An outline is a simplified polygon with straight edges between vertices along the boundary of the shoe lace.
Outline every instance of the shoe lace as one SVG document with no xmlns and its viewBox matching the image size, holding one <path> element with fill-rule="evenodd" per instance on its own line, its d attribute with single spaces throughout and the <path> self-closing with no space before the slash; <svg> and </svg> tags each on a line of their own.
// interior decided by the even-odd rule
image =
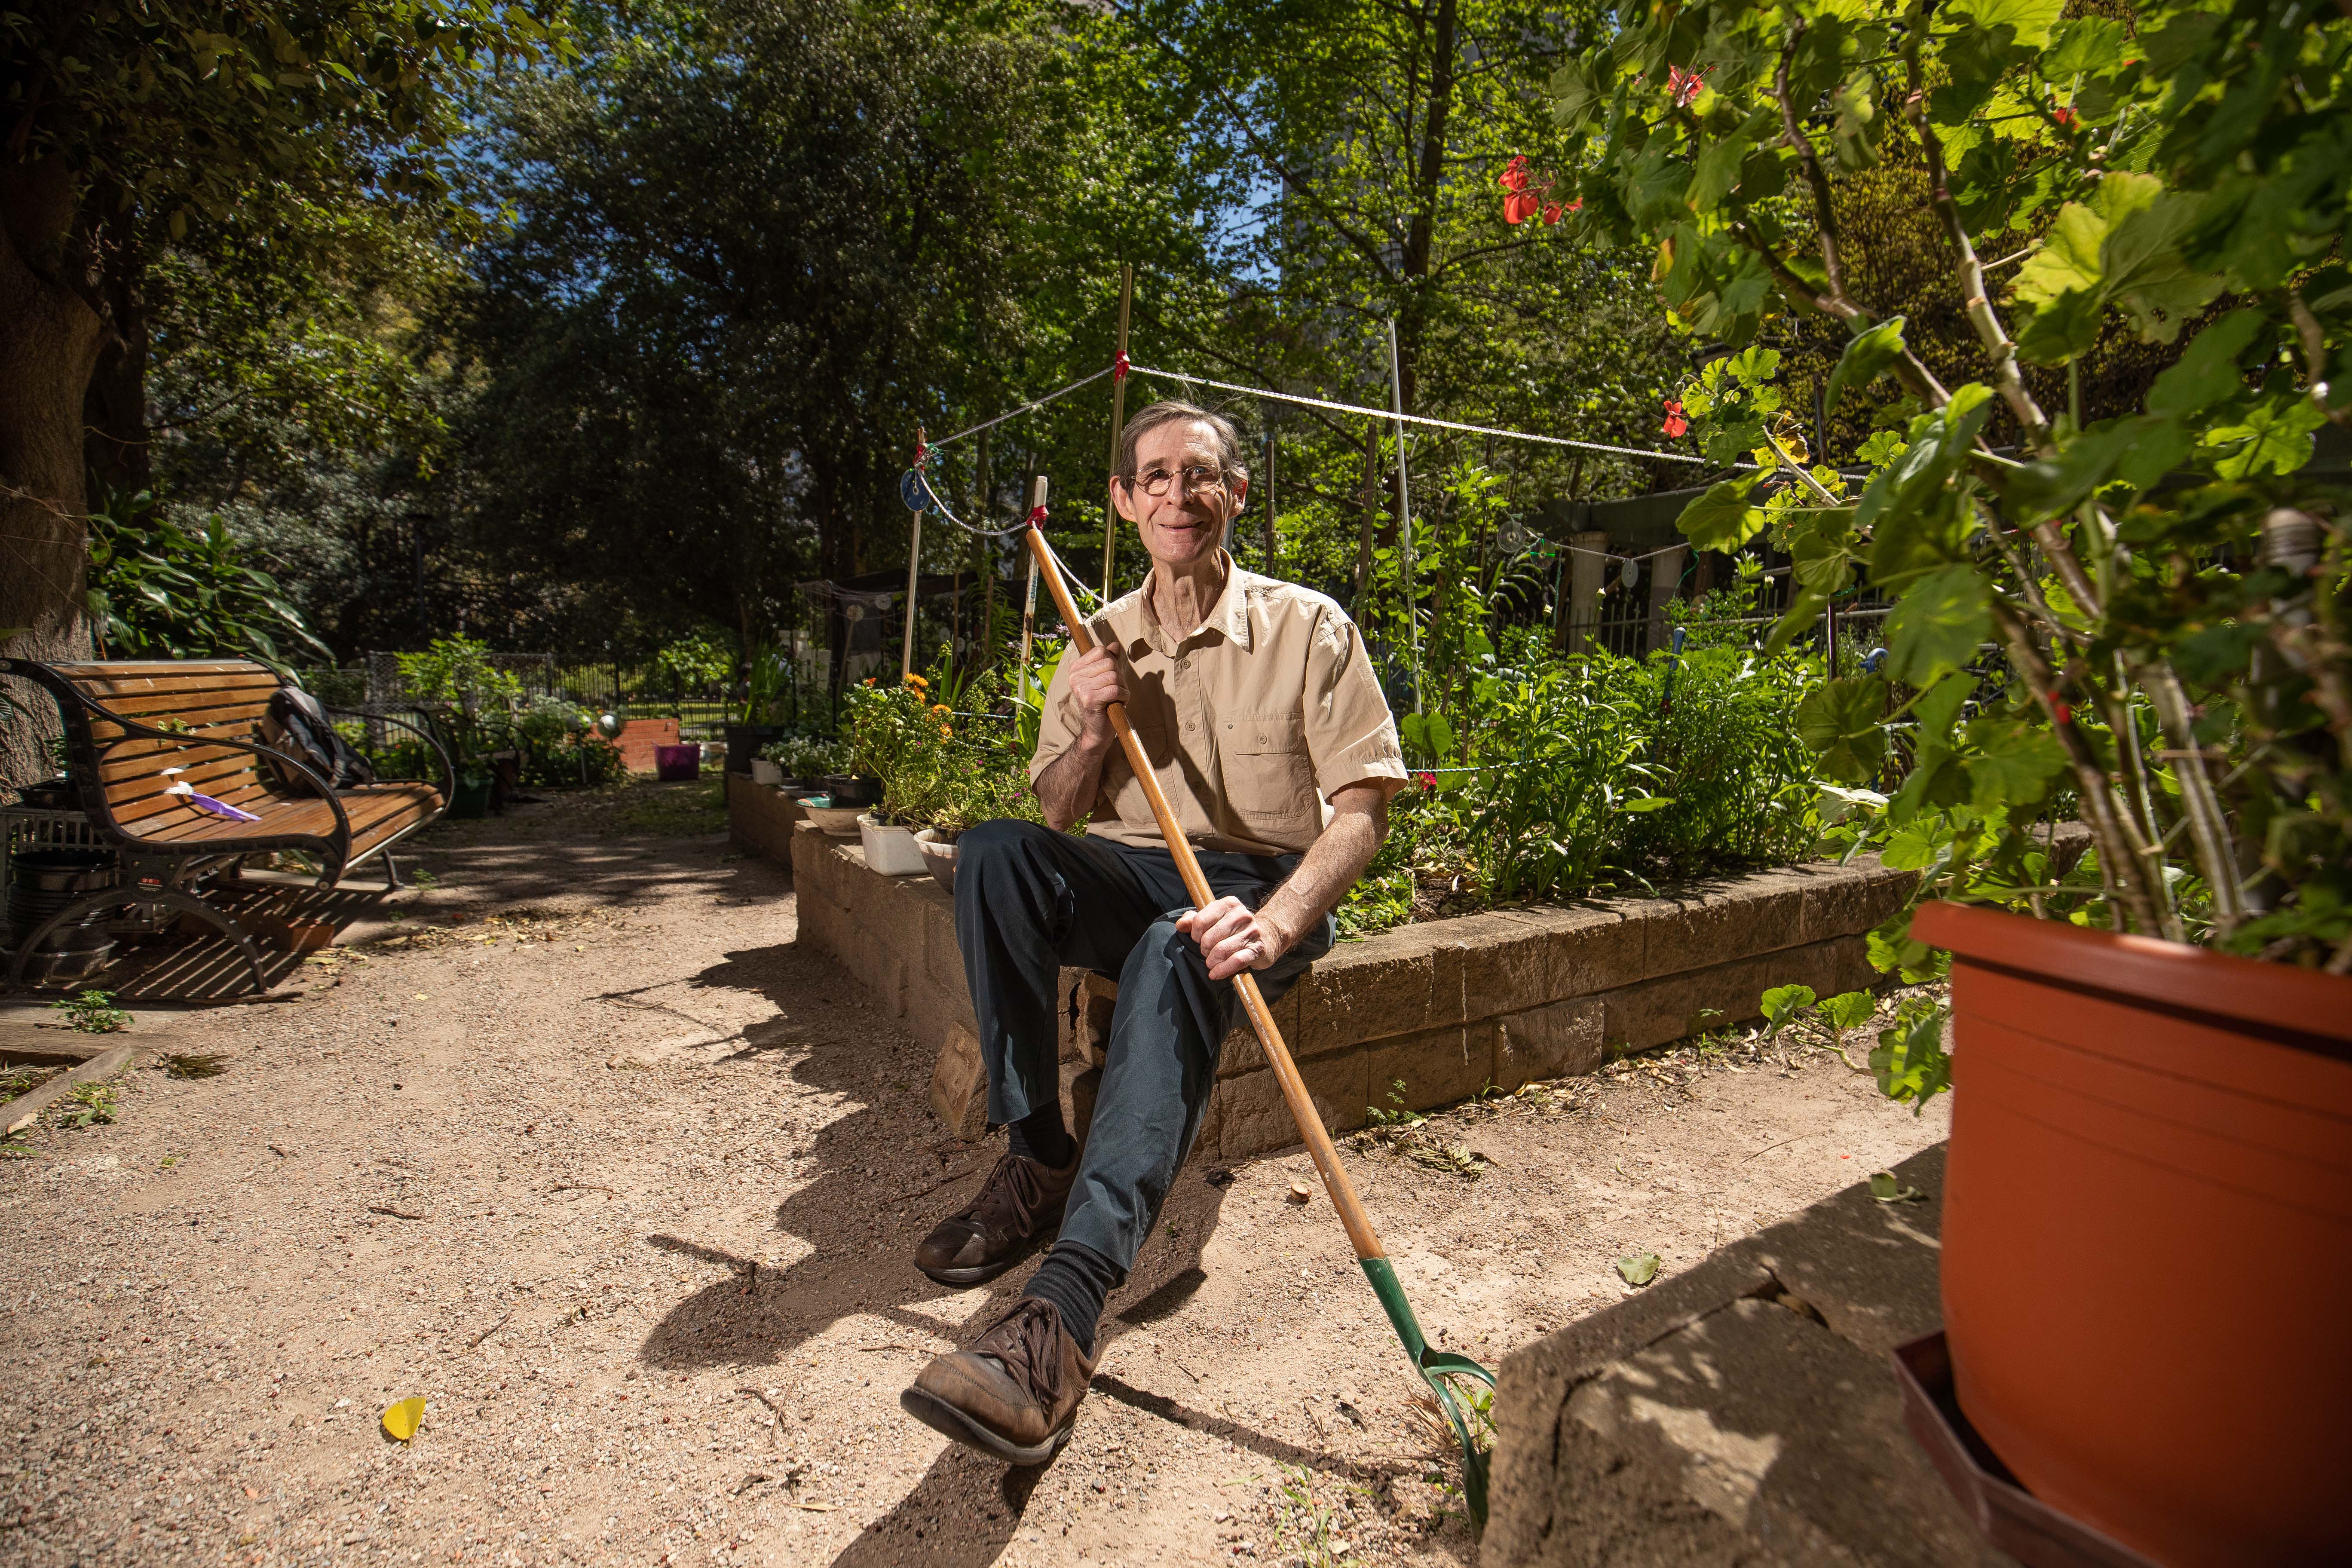
<svg viewBox="0 0 2352 1568">
<path fill-rule="evenodd" d="M 1035 1298 L 1023 1298 L 986 1335 L 980 1352 L 999 1361 L 1012 1377 L 1049 1410 L 1057 1401 L 1064 1366 L 1060 1342 L 1064 1335 L 1058 1312 L 1050 1302 Z"/>
<path fill-rule="evenodd" d="M 1006 1215 L 1015 1227 L 1025 1227 L 1033 1216 L 1043 1207 L 1045 1194 L 1033 1162 L 1010 1152 L 1001 1157 L 966 1214 L 976 1222 L 991 1213 Z"/>
</svg>

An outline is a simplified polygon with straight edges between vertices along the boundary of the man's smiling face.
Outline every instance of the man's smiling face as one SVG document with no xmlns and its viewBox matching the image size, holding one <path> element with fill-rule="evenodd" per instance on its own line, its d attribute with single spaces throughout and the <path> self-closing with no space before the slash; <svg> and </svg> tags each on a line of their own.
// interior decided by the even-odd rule
<svg viewBox="0 0 2352 1568">
<path fill-rule="evenodd" d="M 1215 431 L 1198 420 L 1171 419 L 1147 431 L 1137 444 L 1135 481 L 1113 480 L 1112 499 L 1121 515 L 1137 525 L 1142 542 L 1155 563 L 1180 570 L 1207 560 L 1222 543 L 1228 521 L 1240 510 L 1246 496 L 1246 480 L 1223 479 L 1204 484 L 1184 481 L 1223 472 Z M 1151 481 L 1168 479 L 1161 495 L 1149 494 Z"/>
</svg>

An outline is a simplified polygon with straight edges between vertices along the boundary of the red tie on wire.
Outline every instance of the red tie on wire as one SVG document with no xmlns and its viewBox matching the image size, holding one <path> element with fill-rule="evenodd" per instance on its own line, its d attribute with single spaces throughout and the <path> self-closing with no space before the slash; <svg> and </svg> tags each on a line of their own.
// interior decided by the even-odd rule
<svg viewBox="0 0 2352 1568">
<path fill-rule="evenodd" d="M 925 468 L 929 449 L 927 443 L 925 427 L 919 424 L 918 430 L 918 439 L 912 465 L 919 470 Z"/>
<path fill-rule="evenodd" d="M 1112 371 L 1115 383 L 1123 381 L 1129 373 L 1130 366 L 1129 356 L 1124 349 L 1118 353 Z"/>
<path fill-rule="evenodd" d="M 1047 507 L 1040 505 L 1031 510 L 1024 521 L 1025 526 L 1036 529 L 1042 531 L 1047 518 Z"/>
</svg>

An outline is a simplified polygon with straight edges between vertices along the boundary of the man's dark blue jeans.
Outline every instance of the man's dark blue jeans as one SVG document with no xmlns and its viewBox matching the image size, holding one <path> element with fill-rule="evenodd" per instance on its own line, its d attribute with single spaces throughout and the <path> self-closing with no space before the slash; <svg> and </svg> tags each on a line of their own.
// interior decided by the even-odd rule
<svg viewBox="0 0 2352 1568">
<path fill-rule="evenodd" d="M 1222 1041 L 1243 1016 L 1232 981 L 1212 982 L 1198 945 L 1174 925 L 1192 904 L 1169 851 L 1056 832 L 1034 823 L 994 819 L 959 837 L 955 919 L 989 1080 L 989 1119 L 997 1124 L 1017 1121 L 1059 1097 L 1057 1013 L 1059 971 L 1066 965 L 1117 975 L 1119 992 L 1087 1143 L 1059 1234 L 1129 1270 L 1198 1131 L 1213 1085 Z M 1202 852 L 1199 862 L 1213 890 L 1256 909 L 1300 858 Z M 1280 995 L 1335 940 L 1328 915 L 1257 979 L 1269 1000 Z"/>
</svg>

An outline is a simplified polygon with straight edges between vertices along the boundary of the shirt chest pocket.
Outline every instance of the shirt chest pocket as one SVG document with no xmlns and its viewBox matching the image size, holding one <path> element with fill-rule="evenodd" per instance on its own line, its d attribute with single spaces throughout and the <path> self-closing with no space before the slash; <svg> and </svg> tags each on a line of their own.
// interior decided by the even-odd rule
<svg viewBox="0 0 2352 1568">
<path fill-rule="evenodd" d="M 1255 828 L 1282 830 L 1281 841 L 1300 836 L 1311 840 L 1322 821 L 1301 714 L 1289 711 L 1231 716 L 1218 721 L 1219 750 L 1227 804 L 1243 823 Z"/>
</svg>

